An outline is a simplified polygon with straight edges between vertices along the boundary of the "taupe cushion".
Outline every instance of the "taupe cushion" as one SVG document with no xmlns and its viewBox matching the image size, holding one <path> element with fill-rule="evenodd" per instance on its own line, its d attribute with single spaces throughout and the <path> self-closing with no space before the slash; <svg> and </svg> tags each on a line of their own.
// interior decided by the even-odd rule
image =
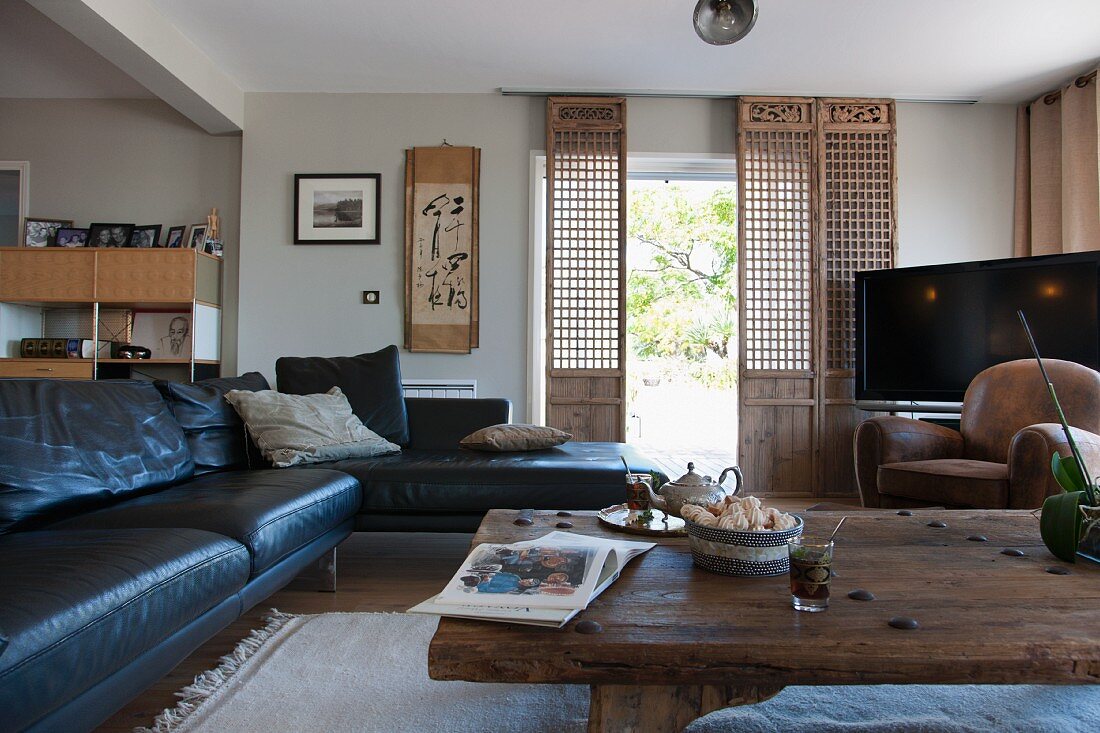
<svg viewBox="0 0 1100 733">
<path fill-rule="evenodd" d="M 884 464 L 878 467 L 878 493 L 958 507 L 983 508 L 1006 508 L 1008 501 L 1008 464 L 965 459 L 936 459 Z"/>
<path fill-rule="evenodd" d="M 573 435 L 551 427 L 526 424 L 498 424 L 481 429 L 467 436 L 460 441 L 461 446 L 469 449 L 496 452 L 506 452 L 540 450 L 558 446 L 570 440 Z"/>
<path fill-rule="evenodd" d="M 250 391 L 234 390 L 226 393 L 226 399 L 237 411 L 254 441 L 265 457 L 278 469 L 302 463 L 312 463 L 350 458 L 363 458 L 398 452 L 400 448 L 367 428 L 352 411 L 351 406 L 339 387 L 333 387 L 327 393 L 301 396 L 280 393 L 272 390 Z"/>
</svg>

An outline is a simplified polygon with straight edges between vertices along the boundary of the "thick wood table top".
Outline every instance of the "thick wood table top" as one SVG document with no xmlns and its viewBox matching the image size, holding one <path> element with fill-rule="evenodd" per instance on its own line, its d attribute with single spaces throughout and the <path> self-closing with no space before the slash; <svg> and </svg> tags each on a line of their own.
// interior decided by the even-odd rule
<svg viewBox="0 0 1100 733">
<path fill-rule="evenodd" d="M 495 682 L 576 683 L 599 685 L 735 685 L 959 683 L 1100 683 L 1100 567 L 1056 561 L 1041 544 L 1037 517 L 1025 511 L 915 511 L 907 518 L 891 510 L 853 511 L 837 539 L 831 607 L 824 613 L 797 612 L 792 608 L 787 577 L 739 578 L 716 575 L 693 566 L 686 538 L 666 540 L 630 564 L 616 582 L 562 630 L 443 618 L 429 649 L 429 670 L 431 678 Z M 495 510 L 483 522 L 473 544 L 534 539 L 552 530 L 561 519 L 552 512 L 536 513 L 533 527 L 514 526 L 515 510 Z M 573 512 L 574 532 L 615 538 L 646 539 L 603 530 L 592 512 Z M 805 512 L 806 534 L 827 534 L 842 515 L 831 512 Z M 918 630 L 896 630 L 886 623 L 898 615 L 917 618 Z M 573 630 L 581 619 L 599 622 L 603 633 L 585 635 Z M 876 601 L 849 600 L 846 593 L 858 587 L 873 592 Z M 1024 551 L 1023 558 L 1000 554 L 1005 547 Z M 1066 576 L 1045 572 L 1051 566 L 1068 569 Z M 926 526 L 934 519 L 948 523 L 946 529 Z M 968 541 L 970 535 L 985 535 L 988 542 Z"/>
</svg>

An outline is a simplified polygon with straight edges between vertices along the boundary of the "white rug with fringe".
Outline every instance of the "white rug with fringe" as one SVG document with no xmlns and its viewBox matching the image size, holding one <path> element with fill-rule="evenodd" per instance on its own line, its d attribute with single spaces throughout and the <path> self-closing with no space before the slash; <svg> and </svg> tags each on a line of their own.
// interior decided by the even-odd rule
<svg viewBox="0 0 1100 733">
<path fill-rule="evenodd" d="M 297 617 L 274 612 L 266 629 L 254 631 L 218 667 L 199 676 L 194 684 L 177 693 L 182 702 L 158 716 L 152 727 L 136 729 L 144 733 L 436 733 L 582 733 L 586 728 L 589 688 L 582 686 L 438 682 L 427 678 L 427 649 L 438 622 L 433 617 L 376 613 L 331 613 Z M 839 733 L 843 732 L 936 733 L 1032 732 L 1093 733 L 1100 730 L 1100 686 L 1025 686 L 901 686 L 789 687 L 768 702 L 715 712 L 690 724 L 685 733 Z"/>
</svg>

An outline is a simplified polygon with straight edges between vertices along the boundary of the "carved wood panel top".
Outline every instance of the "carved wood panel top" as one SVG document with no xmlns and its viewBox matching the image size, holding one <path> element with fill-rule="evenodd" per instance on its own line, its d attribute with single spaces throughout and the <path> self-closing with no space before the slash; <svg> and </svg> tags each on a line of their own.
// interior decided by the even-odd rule
<svg viewBox="0 0 1100 733">
<path fill-rule="evenodd" d="M 871 103 L 826 103 L 827 110 L 826 121 L 836 123 L 871 123 L 880 124 L 889 122 L 889 106 L 885 104 Z"/>
</svg>

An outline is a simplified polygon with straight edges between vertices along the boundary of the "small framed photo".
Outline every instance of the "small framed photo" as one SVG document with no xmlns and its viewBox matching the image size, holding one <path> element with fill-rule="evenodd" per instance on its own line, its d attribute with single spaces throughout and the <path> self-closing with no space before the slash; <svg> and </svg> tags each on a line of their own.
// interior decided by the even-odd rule
<svg viewBox="0 0 1100 733">
<path fill-rule="evenodd" d="M 296 174 L 294 178 L 294 244 L 378 244 L 380 227 L 379 217 L 381 196 L 380 185 L 380 174 Z"/>
<path fill-rule="evenodd" d="M 191 313 L 187 312 L 169 312 L 135 311 L 133 315 L 133 325 L 131 337 L 131 344 L 151 349 L 151 359 L 190 359 L 192 351 Z"/>
<path fill-rule="evenodd" d="M 187 236 L 186 245 L 187 248 L 196 249 L 203 251 L 205 246 L 208 227 L 206 223 L 191 225 L 190 229 Z"/>
<path fill-rule="evenodd" d="M 56 246 L 73 248 L 86 246 L 90 229 L 84 228 L 79 228 L 63 227 L 57 230 L 56 241 Z"/>
<path fill-rule="evenodd" d="M 158 247 L 161 233 L 162 225 L 135 226 L 128 246 L 138 248 L 151 248 Z"/>
<path fill-rule="evenodd" d="M 23 247 L 44 247 L 56 245 L 58 231 L 62 228 L 72 226 L 73 220 L 35 218 L 29 218 L 24 219 L 24 228 Z"/>
<path fill-rule="evenodd" d="M 111 247 L 128 247 L 135 226 L 133 223 L 91 223 L 89 229 L 88 242 L 87 246 L 100 248 Z"/>
<path fill-rule="evenodd" d="M 175 226 L 170 228 L 169 228 L 164 247 L 168 248 L 180 248 L 182 247 L 187 227 L 185 226 Z"/>
</svg>

